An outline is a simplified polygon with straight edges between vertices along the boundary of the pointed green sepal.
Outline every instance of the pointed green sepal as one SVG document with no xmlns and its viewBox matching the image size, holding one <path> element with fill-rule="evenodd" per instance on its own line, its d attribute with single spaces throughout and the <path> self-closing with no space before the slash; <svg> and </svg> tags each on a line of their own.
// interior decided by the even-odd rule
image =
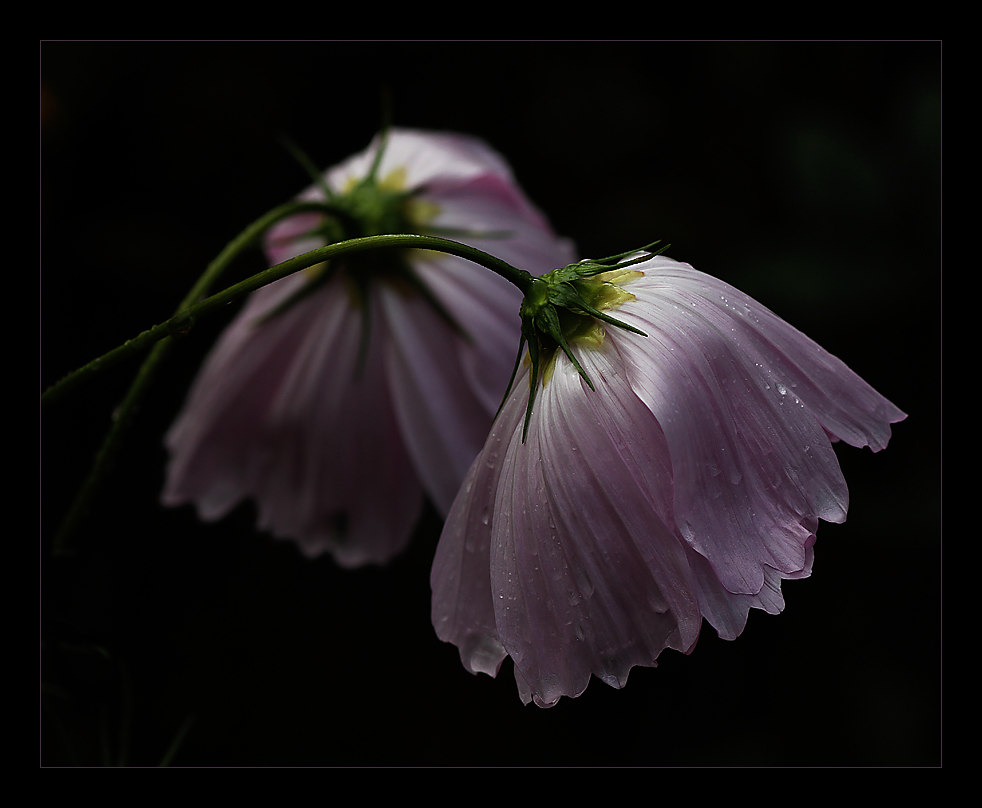
<svg viewBox="0 0 982 808">
<path fill-rule="evenodd" d="M 591 316 L 606 323 L 632 332 L 642 336 L 648 336 L 644 332 L 599 310 L 586 301 L 583 295 L 577 287 L 575 282 L 563 282 L 550 287 L 548 292 L 549 300 L 554 306 L 566 309 L 576 314 Z"/>
<path fill-rule="evenodd" d="M 527 340 L 523 328 L 518 351 L 511 375 L 510 377 L 500 404 L 496 412 L 493 420 L 496 420 L 509 396 L 520 365 Z"/>
<path fill-rule="evenodd" d="M 671 244 L 666 244 L 657 250 L 651 249 L 662 241 L 657 240 L 645 246 L 600 259 L 585 259 L 571 266 L 577 268 L 580 277 L 588 277 L 605 272 L 614 267 L 621 268 L 644 262 L 668 249 Z M 620 260 L 637 253 L 642 253 L 629 261 Z"/>
<path fill-rule="evenodd" d="M 611 307 L 634 296 L 624 291 L 619 299 L 602 290 L 620 286 L 616 281 L 595 277 L 605 273 L 639 264 L 664 251 L 669 245 L 653 250 L 660 240 L 640 248 L 599 259 L 585 259 L 530 279 L 521 305 L 522 335 L 518 356 L 499 412 L 511 390 L 524 349 L 527 343 L 531 364 L 529 383 L 530 387 L 523 428 L 523 444 L 526 438 L 538 386 L 540 365 L 552 357 L 556 349 L 561 349 L 591 390 L 595 390 L 594 384 L 569 345 L 588 333 L 587 317 L 646 338 L 645 332 L 608 314 L 597 306 Z"/>
<path fill-rule="evenodd" d="M 531 367 L 529 377 L 529 393 L 523 425 L 522 442 L 524 444 L 526 440 L 534 401 L 536 396 L 538 384 L 539 370 L 539 341 L 530 320 L 528 324 L 530 329 L 532 339 L 529 339 L 529 351 L 531 363 Z M 523 333 L 527 324 L 523 323 Z"/>
<path fill-rule="evenodd" d="M 535 319 L 536 326 L 556 343 L 563 351 L 580 375 L 591 389 L 595 389 L 592 382 L 572 352 L 564 334 L 556 307 L 552 305 L 545 305 L 538 312 Z"/>
</svg>

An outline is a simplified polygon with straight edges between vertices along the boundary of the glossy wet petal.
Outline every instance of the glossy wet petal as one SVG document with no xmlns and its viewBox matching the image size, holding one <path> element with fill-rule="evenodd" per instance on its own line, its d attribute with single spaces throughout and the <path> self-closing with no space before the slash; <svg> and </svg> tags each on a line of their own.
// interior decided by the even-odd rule
<svg viewBox="0 0 982 808">
<path fill-rule="evenodd" d="M 667 257 L 657 257 L 643 265 L 647 270 L 640 288 L 653 297 L 657 295 L 697 310 L 722 333 L 726 333 L 758 368 L 775 380 L 775 388 L 783 395 L 791 394 L 803 401 L 811 413 L 830 434 L 856 447 L 869 446 L 874 452 L 885 448 L 891 435 L 891 424 L 904 420 L 905 414 L 855 373 L 843 362 L 761 304 L 728 284 Z"/>
<path fill-rule="evenodd" d="M 510 446 L 497 502 L 495 539 L 492 545 L 492 579 L 498 630 L 519 674 L 519 686 L 542 707 L 553 704 L 562 696 L 576 696 L 585 689 L 592 674 L 615 687 L 623 687 L 633 665 L 651 666 L 666 646 L 687 652 L 695 643 L 701 618 L 683 548 L 657 513 L 651 486 L 664 477 L 664 453 L 653 418 L 619 375 L 605 351 L 583 351 L 580 359 L 599 391 L 593 395 L 564 355 L 557 358 L 554 372 L 541 391 L 526 445 L 515 439 Z"/>
<path fill-rule="evenodd" d="M 784 608 L 781 583 L 811 574 L 818 521 L 843 521 L 849 496 L 829 437 L 880 450 L 904 414 L 840 362 L 754 301 L 718 281 L 665 257 L 636 265 L 637 273 L 616 273 L 620 292 L 599 298 L 617 307 L 615 316 L 645 335 L 604 324 L 602 332 L 575 329 L 571 343 L 593 390 L 560 350 L 546 366 L 524 445 L 520 427 L 529 387 L 522 374 L 485 448 L 505 461 L 490 475 L 476 463 L 443 531 L 433 572 L 434 622 L 441 638 L 454 642 L 480 635 L 494 651 L 494 666 L 465 666 L 494 674 L 504 654 L 513 657 L 520 696 L 544 707 L 582 693 L 592 675 L 620 688 L 633 665 L 654 665 L 663 648 L 691 651 L 703 617 L 727 640 L 741 634 L 751 608 L 775 614 Z M 454 583 L 450 598 L 440 579 L 449 570 Z M 481 603 L 479 621 L 465 603 Z"/>
<path fill-rule="evenodd" d="M 647 339 L 629 339 L 613 334 L 633 367 L 634 385 L 665 431 L 675 466 L 675 519 L 683 537 L 709 561 L 729 592 L 755 594 L 763 587 L 765 566 L 789 576 L 805 568 L 807 546 L 820 520 L 843 521 L 849 496 L 829 440 L 815 412 L 828 412 L 842 406 L 820 390 L 808 363 L 818 347 L 746 297 L 741 311 L 753 311 L 752 328 L 706 300 L 707 291 L 693 293 L 693 278 L 707 277 L 659 258 L 654 268 L 628 287 L 638 298 L 618 311 L 624 320 L 648 332 Z M 853 414 L 852 421 L 863 425 L 870 435 L 890 431 L 885 414 L 891 405 L 879 396 L 862 419 Z M 842 366 L 842 375 L 833 393 L 847 387 L 850 373 Z M 821 368 L 833 367 L 838 361 L 821 351 Z M 872 389 L 856 377 L 863 395 Z M 807 402 L 797 396 L 800 389 L 809 393 Z M 784 351 L 773 347 L 780 338 Z M 745 338 L 738 327 L 753 334 Z"/>
<path fill-rule="evenodd" d="M 464 667 L 472 673 L 482 672 L 494 676 L 507 653 L 501 644 L 495 620 L 490 568 L 492 534 L 495 529 L 495 500 L 508 446 L 516 437 L 520 438 L 527 388 L 523 388 L 520 377 L 501 413 L 494 423 L 483 449 L 470 468 L 448 514 L 431 570 L 432 606 L 432 622 L 439 639 L 457 644 Z"/>
</svg>

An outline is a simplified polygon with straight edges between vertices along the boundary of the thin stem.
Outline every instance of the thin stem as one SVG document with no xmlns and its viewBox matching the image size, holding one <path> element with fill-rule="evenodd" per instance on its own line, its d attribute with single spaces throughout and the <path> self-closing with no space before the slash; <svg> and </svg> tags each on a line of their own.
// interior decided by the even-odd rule
<svg viewBox="0 0 982 808">
<path fill-rule="evenodd" d="M 525 270 L 518 269 L 498 258 L 468 245 L 433 236 L 406 234 L 369 236 L 331 244 L 297 256 L 261 272 L 210 297 L 200 300 L 200 291 L 209 283 L 199 282 L 173 317 L 147 330 L 68 375 L 47 389 L 42 396 L 42 404 L 47 405 L 58 399 L 90 375 L 111 365 L 125 357 L 145 349 L 164 339 L 187 332 L 194 321 L 261 287 L 315 264 L 346 254 L 380 248 L 409 248 L 433 250 L 463 257 L 497 273 L 514 284 L 524 293 L 527 289 L 533 276 Z"/>
<path fill-rule="evenodd" d="M 149 329 L 69 375 L 46 391 L 42 397 L 42 404 L 48 404 L 61 397 L 70 389 L 99 370 L 127 356 L 152 346 L 150 356 L 145 360 L 123 402 L 96 459 L 93 469 L 76 498 L 55 539 L 55 553 L 60 554 L 68 551 L 68 538 L 83 515 L 88 502 L 107 471 L 121 437 L 152 380 L 156 368 L 171 346 L 174 335 L 186 332 L 194 321 L 266 285 L 296 272 L 340 255 L 380 248 L 404 248 L 434 250 L 462 257 L 493 271 L 514 284 L 525 294 L 533 279 L 533 275 L 476 248 L 434 236 L 406 234 L 369 236 L 328 245 L 287 260 L 203 300 L 198 300 L 232 259 L 275 221 L 296 212 L 299 207 L 310 208 L 318 205 L 293 203 L 274 210 L 256 222 L 226 248 L 207 270 L 170 319 Z"/>
<path fill-rule="evenodd" d="M 120 360 L 167 336 L 174 336 L 186 332 L 192 320 L 188 317 L 180 317 L 181 313 L 206 296 L 209 290 L 236 257 L 258 240 L 267 229 L 281 219 L 306 210 L 323 210 L 323 203 L 298 202 L 294 201 L 275 208 L 256 220 L 231 241 L 211 263 L 176 309 L 165 334 L 156 334 L 152 340 L 142 334 L 70 373 L 49 387 L 42 395 L 42 405 L 46 406 L 54 402 L 99 371 L 107 369 Z"/>
<path fill-rule="evenodd" d="M 468 245 L 434 236 L 410 234 L 384 234 L 352 239 L 318 248 L 278 264 L 214 295 L 186 309 L 184 314 L 197 318 L 225 305 L 238 298 L 300 270 L 342 255 L 382 248 L 402 248 L 430 250 L 462 257 L 487 268 L 516 285 L 525 294 L 534 277 L 525 270 L 521 270 L 494 256 Z M 160 330 L 181 327 L 178 318 L 172 318 L 144 333 L 156 332 L 156 339 L 161 338 Z"/>
</svg>

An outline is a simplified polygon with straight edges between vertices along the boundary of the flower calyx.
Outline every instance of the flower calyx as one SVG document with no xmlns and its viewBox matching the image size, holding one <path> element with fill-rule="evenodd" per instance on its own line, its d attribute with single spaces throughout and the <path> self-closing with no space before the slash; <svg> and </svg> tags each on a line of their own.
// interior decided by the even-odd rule
<svg viewBox="0 0 982 808">
<path fill-rule="evenodd" d="M 540 368 L 547 367 L 557 350 L 562 350 L 589 388 L 596 389 L 571 349 L 570 343 L 585 337 L 596 328 L 598 322 L 645 336 L 644 332 L 611 316 L 604 311 L 633 296 L 621 290 L 615 278 L 627 267 L 647 260 L 665 250 L 669 245 L 653 250 L 657 241 L 642 248 L 599 259 L 586 259 L 551 271 L 531 280 L 520 309 L 521 339 L 514 369 L 505 394 L 507 399 L 527 342 L 531 367 L 529 396 L 526 409 L 522 439 L 524 444 L 540 376 Z"/>
</svg>

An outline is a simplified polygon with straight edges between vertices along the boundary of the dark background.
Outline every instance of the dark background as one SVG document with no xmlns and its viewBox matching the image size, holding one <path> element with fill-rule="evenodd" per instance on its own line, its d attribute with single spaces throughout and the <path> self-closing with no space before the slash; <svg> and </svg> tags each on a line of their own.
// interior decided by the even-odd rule
<svg viewBox="0 0 982 808">
<path fill-rule="evenodd" d="M 246 224 L 307 186 L 307 177 L 276 139 L 285 132 L 324 168 L 365 147 L 380 124 L 382 95 L 389 93 L 396 125 L 465 131 L 484 137 L 507 157 L 526 191 L 586 256 L 608 255 L 661 238 L 673 244 L 669 254 L 747 291 L 843 359 L 908 414 L 886 452 L 839 448 L 852 499 L 848 523 L 820 527 L 813 577 L 784 585 L 788 608 L 777 618 L 755 611 L 740 639 L 723 643 L 708 626 L 690 657 L 667 651 L 654 669 L 635 669 L 625 690 L 593 682 L 584 695 L 547 710 L 521 705 L 508 661 L 497 679 L 467 675 L 453 646 L 438 642 L 429 621 L 429 566 L 441 526 L 431 512 L 407 552 L 386 568 L 342 572 L 328 559 L 304 561 L 292 546 L 255 533 L 248 504 L 217 525 L 201 525 L 190 510 L 158 507 L 165 456 L 160 442 L 209 346 L 233 313 L 216 315 L 179 342 L 142 409 L 107 486 L 82 525 L 73 559 L 49 560 L 50 539 L 83 478 L 140 360 L 126 361 L 40 417 L 41 765 L 157 764 L 189 716 L 194 721 L 172 764 L 192 766 L 940 766 L 940 354 L 941 43 L 385 42 L 41 42 L 40 47 L 40 388 L 169 316 L 206 265 Z M 236 263 L 230 281 L 266 267 L 257 253 Z"/>
</svg>

